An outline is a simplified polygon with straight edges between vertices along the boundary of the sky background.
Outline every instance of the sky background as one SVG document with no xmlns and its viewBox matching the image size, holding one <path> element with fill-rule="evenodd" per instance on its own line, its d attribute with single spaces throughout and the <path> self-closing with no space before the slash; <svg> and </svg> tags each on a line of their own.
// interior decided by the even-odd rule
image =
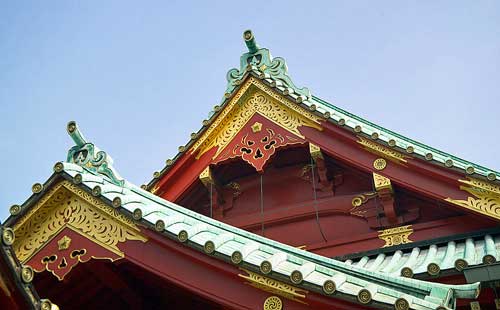
<svg viewBox="0 0 500 310">
<path fill-rule="evenodd" d="M 236 1 L 221 1 L 0 1 L 0 160 L 3 164 L 0 185 L 0 220 L 4 221 L 12 204 L 21 204 L 30 196 L 32 183 L 45 181 L 51 174 L 54 163 L 65 159 L 68 150 L 73 144 L 65 129 L 68 120 L 76 120 L 87 139 L 111 155 L 120 174 L 137 185 L 150 182 L 153 172 L 164 167 L 165 160 L 174 156 L 179 146 L 188 142 L 190 132 L 197 131 L 213 106 L 219 103 L 226 86 L 225 72 L 239 65 L 239 56 L 246 50 L 241 33 L 248 28 L 252 29 L 259 44 L 270 49 L 273 56 L 284 56 L 295 85 L 309 87 L 313 94 L 351 112 L 387 128 L 426 144 L 498 171 L 500 167 L 499 121 L 500 117 L 500 1 Z"/>
</svg>

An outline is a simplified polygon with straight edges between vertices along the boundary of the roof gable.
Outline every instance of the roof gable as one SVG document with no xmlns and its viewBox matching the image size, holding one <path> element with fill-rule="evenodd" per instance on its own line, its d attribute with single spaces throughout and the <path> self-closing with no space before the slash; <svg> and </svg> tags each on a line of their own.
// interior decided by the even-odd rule
<svg viewBox="0 0 500 310">
<path fill-rule="evenodd" d="M 40 184 L 34 187 L 34 195 L 7 220 L 7 225 L 14 227 L 24 225 L 26 216 L 41 211 L 36 206 L 38 202 L 52 199 L 46 192 L 58 187 L 56 180 L 62 178 L 73 182 L 75 187 L 86 193 L 92 192 L 93 205 L 101 204 L 111 209 L 109 215 L 115 222 L 131 221 L 130 216 L 145 229 L 153 230 L 165 237 L 174 238 L 180 242 L 179 246 L 190 246 L 203 254 L 267 276 L 273 278 L 287 279 L 295 286 L 329 296 L 351 300 L 356 297 L 358 302 L 364 304 L 372 302 L 378 305 L 390 306 L 403 303 L 407 309 L 448 309 L 454 305 L 456 298 L 473 298 L 477 295 L 479 284 L 453 285 L 425 282 L 377 273 L 295 248 L 231 226 L 189 210 L 165 200 L 135 186 L 124 180 L 123 183 L 115 184 L 112 178 L 86 166 L 85 164 L 65 163 L 56 163 L 54 168 L 55 173 L 44 185 Z M 90 227 L 107 228 L 99 219 L 90 216 Z M 41 243 L 46 244 L 54 240 L 51 234 Z M 46 211 L 49 213 L 58 208 L 57 204 Z M 72 208 L 65 208 L 63 213 Z M 18 248 L 16 255 L 21 252 Z M 81 230 L 86 228 L 77 227 Z"/>
</svg>

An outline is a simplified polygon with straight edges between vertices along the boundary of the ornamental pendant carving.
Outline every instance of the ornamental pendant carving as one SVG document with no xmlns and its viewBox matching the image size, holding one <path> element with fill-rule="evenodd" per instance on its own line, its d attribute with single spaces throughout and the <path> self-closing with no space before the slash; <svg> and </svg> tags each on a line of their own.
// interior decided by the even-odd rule
<svg viewBox="0 0 500 310">
<path fill-rule="evenodd" d="M 304 143 L 305 140 L 287 131 L 271 122 L 259 115 L 254 115 L 243 129 L 242 128 L 232 141 L 213 162 L 216 163 L 224 161 L 230 158 L 240 157 L 245 161 L 251 165 L 258 171 L 262 171 L 264 166 L 276 151 L 276 149 L 287 145 Z"/>
<path fill-rule="evenodd" d="M 500 220 L 500 186 L 477 179 L 471 178 L 467 180 L 460 180 L 458 181 L 464 185 L 459 186 L 461 190 L 465 191 L 474 197 L 468 196 L 466 200 L 454 199 L 449 197 L 444 200 L 451 203 L 490 217 L 495 219 Z"/>
<path fill-rule="evenodd" d="M 92 258 L 97 259 L 108 259 L 112 261 L 124 257 L 124 253 L 118 248 L 118 244 L 130 240 L 146 242 L 146 238 L 141 234 L 140 230 L 133 221 L 77 186 L 67 181 L 62 181 L 51 188 L 24 216 L 19 219 L 13 227 L 16 237 L 13 247 L 16 256 L 24 265 L 29 265 L 37 272 L 48 270 L 61 280 L 77 263 L 86 262 Z"/>
</svg>

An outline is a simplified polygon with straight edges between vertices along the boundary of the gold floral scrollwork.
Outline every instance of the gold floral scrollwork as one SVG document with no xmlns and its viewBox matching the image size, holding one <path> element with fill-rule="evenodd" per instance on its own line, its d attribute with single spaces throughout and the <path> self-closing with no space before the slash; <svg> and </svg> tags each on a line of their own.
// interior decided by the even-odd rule
<svg viewBox="0 0 500 310">
<path fill-rule="evenodd" d="M 467 180 L 459 180 L 460 183 L 465 184 L 460 186 L 460 189 L 467 192 L 474 197 L 467 197 L 467 200 L 453 199 L 449 197 L 444 200 L 448 202 L 485 215 L 500 220 L 500 186 L 476 179 L 472 178 L 468 178 Z"/>
<path fill-rule="evenodd" d="M 276 296 L 270 296 L 264 301 L 263 308 L 265 310 L 280 310 L 283 308 L 283 304 L 280 298 Z"/>
<path fill-rule="evenodd" d="M 248 281 L 250 285 L 254 287 L 270 293 L 275 294 L 294 301 L 305 304 L 307 303 L 304 300 L 308 291 L 301 289 L 273 279 L 261 275 L 242 268 L 239 268 L 248 274 L 247 275 L 239 274 L 238 276 Z"/>
<path fill-rule="evenodd" d="M 377 191 L 384 190 L 388 189 L 387 190 L 393 191 L 390 179 L 379 174 L 375 173 L 373 173 L 374 186 L 376 190 Z"/>
<path fill-rule="evenodd" d="M 321 118 L 278 94 L 265 84 L 251 76 L 234 96 L 209 127 L 192 146 L 191 153 L 198 150 L 197 159 L 213 147 L 218 147 L 216 152 L 213 158 L 215 159 L 233 139 L 237 134 L 254 115 L 258 114 L 264 117 L 301 138 L 305 137 L 299 132 L 299 127 L 306 126 L 322 130 L 320 124 Z M 254 133 L 261 130 L 259 124 L 253 124 L 252 129 Z"/>
<path fill-rule="evenodd" d="M 409 243 L 414 242 L 408 238 L 412 234 L 413 230 L 411 225 L 405 225 L 407 226 L 402 226 L 394 228 L 387 229 L 379 231 L 379 236 L 378 234 L 379 239 L 384 240 L 386 244 L 382 247 L 387 247 L 392 246 Z"/>
<path fill-rule="evenodd" d="M 17 237 L 13 245 L 16 256 L 22 263 L 26 262 L 59 232 L 68 227 L 80 233 L 90 240 L 121 257 L 124 255 L 120 250 L 117 245 L 128 240 L 135 240 L 146 242 L 146 237 L 141 234 L 139 228 L 128 218 L 113 208 L 105 204 L 99 199 L 89 194 L 82 189 L 68 181 L 62 181 L 51 188 L 13 227 L 15 233 Z M 58 244 L 60 250 L 69 245 L 70 240 L 62 238 Z"/>
<path fill-rule="evenodd" d="M 396 163 L 402 164 L 407 162 L 405 155 L 394 150 L 367 139 L 363 137 L 359 136 L 359 140 L 357 142 L 363 146 L 366 150 L 372 153 L 380 156 L 386 159 Z"/>
</svg>

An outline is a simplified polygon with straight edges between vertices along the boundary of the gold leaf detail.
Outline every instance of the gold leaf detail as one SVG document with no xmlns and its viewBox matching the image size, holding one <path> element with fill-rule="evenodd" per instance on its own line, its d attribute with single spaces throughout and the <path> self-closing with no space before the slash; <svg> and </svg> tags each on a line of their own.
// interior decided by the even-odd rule
<svg viewBox="0 0 500 310">
<path fill-rule="evenodd" d="M 286 99 L 272 90 L 272 89 L 257 79 L 250 77 L 248 80 L 232 98 L 228 104 L 220 113 L 210 126 L 193 145 L 191 149 L 191 153 L 199 150 L 197 158 L 201 157 L 203 154 L 212 148 L 217 146 L 218 148 L 213 158 L 217 157 L 251 118 L 254 114 L 258 114 L 268 119 L 283 128 L 293 133 L 302 138 L 304 137 L 297 128 L 302 126 L 306 126 L 322 130 L 319 124 L 321 118 Z"/>
<path fill-rule="evenodd" d="M 147 240 L 140 232 L 139 228 L 128 218 L 110 206 L 105 205 L 102 201 L 75 185 L 65 180 L 57 184 L 32 207 L 30 211 L 15 224 L 14 228 L 17 238 L 13 245 L 16 256 L 21 262 L 25 263 L 55 235 L 65 227 L 69 227 L 81 233 L 89 239 L 118 255 L 123 257 L 123 253 L 118 249 L 117 244 L 129 240 L 136 240 L 144 242 Z"/>
<path fill-rule="evenodd" d="M 377 143 L 360 136 L 358 136 L 359 140 L 357 142 L 363 146 L 367 151 L 385 158 L 386 159 L 394 162 L 399 164 L 407 162 L 406 156 L 392 149 L 386 147 Z"/>
<path fill-rule="evenodd" d="M 307 291 L 267 277 L 261 275 L 242 268 L 239 268 L 249 275 L 239 274 L 238 276 L 247 280 L 249 284 L 257 288 L 283 297 L 301 303 L 306 303 L 302 299 L 306 298 Z"/>
<path fill-rule="evenodd" d="M 397 245 L 409 243 L 414 242 L 409 239 L 409 235 L 413 233 L 412 225 L 407 225 L 398 227 L 379 231 L 379 239 L 383 240 L 387 243 L 382 247 L 387 247 Z"/>
<path fill-rule="evenodd" d="M 495 185 L 484 181 L 472 178 L 467 179 L 469 180 L 460 180 L 458 181 L 466 185 L 460 185 L 460 189 L 470 193 L 474 197 L 467 197 L 467 200 L 453 199 L 449 197 L 444 200 L 448 202 L 491 217 L 496 219 L 500 219 L 500 186 Z"/>
</svg>

